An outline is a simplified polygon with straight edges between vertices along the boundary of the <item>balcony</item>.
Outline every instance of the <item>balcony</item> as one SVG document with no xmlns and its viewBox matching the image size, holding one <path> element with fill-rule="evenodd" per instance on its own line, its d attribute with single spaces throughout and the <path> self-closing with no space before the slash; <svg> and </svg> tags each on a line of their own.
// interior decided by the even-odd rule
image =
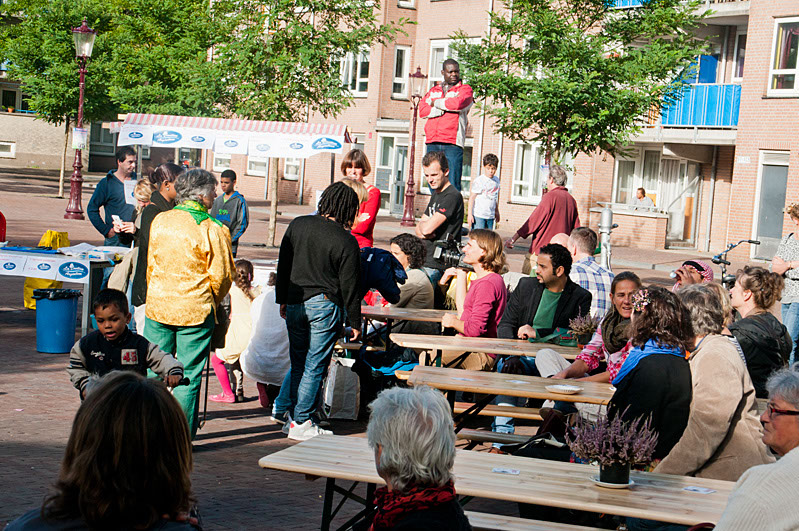
<svg viewBox="0 0 799 531">
<path fill-rule="evenodd" d="M 644 0 L 615 0 L 614 7 L 619 8 L 627 8 L 638 7 L 644 4 Z M 713 4 L 725 4 L 744 3 L 748 4 L 750 2 L 747 0 L 704 0 L 705 7 L 709 6 Z"/>
<path fill-rule="evenodd" d="M 669 142 L 686 142 L 690 143 L 731 145 L 735 142 L 740 106 L 741 86 L 736 84 L 694 84 L 683 87 L 681 95 L 672 103 L 650 112 L 645 121 L 644 130 L 638 141 Z"/>
</svg>

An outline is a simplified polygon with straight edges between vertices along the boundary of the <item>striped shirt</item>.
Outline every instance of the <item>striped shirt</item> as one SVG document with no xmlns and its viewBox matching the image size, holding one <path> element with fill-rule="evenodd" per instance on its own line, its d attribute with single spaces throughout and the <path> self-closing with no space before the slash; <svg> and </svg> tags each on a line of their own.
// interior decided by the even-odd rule
<svg viewBox="0 0 799 531">
<path fill-rule="evenodd" d="M 611 291 L 611 284 L 614 277 L 614 274 L 600 266 L 592 257 L 585 257 L 573 263 L 570 275 L 571 280 L 590 292 L 592 296 L 591 309 L 591 315 L 597 316 L 601 319 L 611 307 L 610 295 Z"/>
</svg>

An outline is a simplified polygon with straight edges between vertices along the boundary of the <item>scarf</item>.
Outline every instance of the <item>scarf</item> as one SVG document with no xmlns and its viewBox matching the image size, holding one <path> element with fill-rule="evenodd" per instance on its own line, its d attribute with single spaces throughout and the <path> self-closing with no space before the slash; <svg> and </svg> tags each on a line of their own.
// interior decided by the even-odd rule
<svg viewBox="0 0 799 531">
<path fill-rule="evenodd" d="M 198 225 L 207 218 L 221 226 L 222 226 L 222 222 L 208 214 L 207 208 L 199 202 L 192 200 L 187 200 L 176 206 L 175 205 L 174 209 L 188 212 L 194 219 Z"/>
<path fill-rule="evenodd" d="M 624 318 L 618 311 L 614 305 L 601 322 L 601 332 L 602 340 L 606 350 L 610 354 L 618 352 L 624 347 L 629 339 L 628 330 L 630 322 L 630 318 Z"/>
<path fill-rule="evenodd" d="M 369 531 L 375 531 L 383 529 L 391 529 L 405 516 L 412 513 L 436 507 L 455 500 L 456 496 L 453 482 L 451 481 L 440 487 L 412 487 L 408 492 L 389 491 L 387 487 L 381 487 L 375 491 L 375 502 L 377 510 Z"/>
<path fill-rule="evenodd" d="M 624 363 L 616 376 L 612 382 L 613 385 L 618 385 L 637 365 L 641 360 L 651 355 L 656 355 L 660 354 L 669 355 L 673 355 L 684 359 L 685 355 L 684 350 L 679 347 L 674 347 L 667 345 L 659 346 L 655 339 L 649 339 L 646 343 L 643 348 L 633 347 L 630 351 Z"/>
<path fill-rule="evenodd" d="M 714 274 L 711 265 L 704 261 L 700 260 L 687 260 L 680 266 L 689 266 L 694 268 L 700 275 L 703 279 L 703 283 L 713 282 L 714 278 Z M 683 285 L 678 281 L 672 286 L 672 292 L 676 292 Z"/>
</svg>

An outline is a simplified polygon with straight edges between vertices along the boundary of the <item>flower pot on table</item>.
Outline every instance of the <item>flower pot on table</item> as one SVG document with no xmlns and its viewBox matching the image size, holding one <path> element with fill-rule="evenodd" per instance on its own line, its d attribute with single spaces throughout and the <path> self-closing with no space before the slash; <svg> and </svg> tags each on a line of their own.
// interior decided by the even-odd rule
<svg viewBox="0 0 799 531">
<path fill-rule="evenodd" d="M 621 484 L 629 484 L 630 480 L 630 463 L 614 463 L 609 465 L 600 465 L 599 481 L 604 483 Z"/>
</svg>

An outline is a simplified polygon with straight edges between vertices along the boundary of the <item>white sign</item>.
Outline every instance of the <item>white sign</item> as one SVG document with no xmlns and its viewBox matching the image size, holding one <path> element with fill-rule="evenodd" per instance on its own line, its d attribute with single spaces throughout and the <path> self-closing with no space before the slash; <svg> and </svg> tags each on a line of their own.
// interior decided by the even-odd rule
<svg viewBox="0 0 799 531">
<path fill-rule="evenodd" d="M 23 272 L 24 276 L 29 277 L 55 280 L 57 276 L 57 269 L 60 261 L 58 259 L 48 258 L 28 257 L 25 262 Z"/>
<path fill-rule="evenodd" d="M 153 132 L 150 126 L 132 125 L 123 125 L 119 134 L 117 144 L 118 146 L 131 145 L 151 145 L 152 143 Z"/>
<path fill-rule="evenodd" d="M 90 263 L 89 260 L 64 260 L 58 264 L 56 280 L 61 281 L 88 284 Z"/>
<path fill-rule="evenodd" d="M 214 152 L 221 154 L 237 154 L 246 155 L 248 152 L 248 140 L 246 136 L 233 133 L 223 132 L 219 132 L 216 136 L 214 147 Z"/>
<path fill-rule="evenodd" d="M 750 164 L 751 162 L 751 158 L 748 156 L 738 156 L 737 161 L 740 164 Z"/>
<path fill-rule="evenodd" d="M 23 256 L 0 253 L 0 275 L 17 276 L 21 276 L 25 266 L 26 258 Z"/>
<path fill-rule="evenodd" d="M 124 192 L 126 203 L 135 206 L 137 205 L 137 201 L 134 195 L 135 187 L 137 181 L 131 179 L 124 181 Z"/>
<path fill-rule="evenodd" d="M 88 129 L 84 128 L 79 128 L 75 127 L 72 131 L 72 148 L 76 150 L 83 150 L 87 149 L 88 145 Z"/>
<path fill-rule="evenodd" d="M 183 133 L 183 138 L 179 147 L 198 149 L 213 149 L 216 137 L 216 133 L 210 130 L 194 129 L 180 129 Z"/>
</svg>

